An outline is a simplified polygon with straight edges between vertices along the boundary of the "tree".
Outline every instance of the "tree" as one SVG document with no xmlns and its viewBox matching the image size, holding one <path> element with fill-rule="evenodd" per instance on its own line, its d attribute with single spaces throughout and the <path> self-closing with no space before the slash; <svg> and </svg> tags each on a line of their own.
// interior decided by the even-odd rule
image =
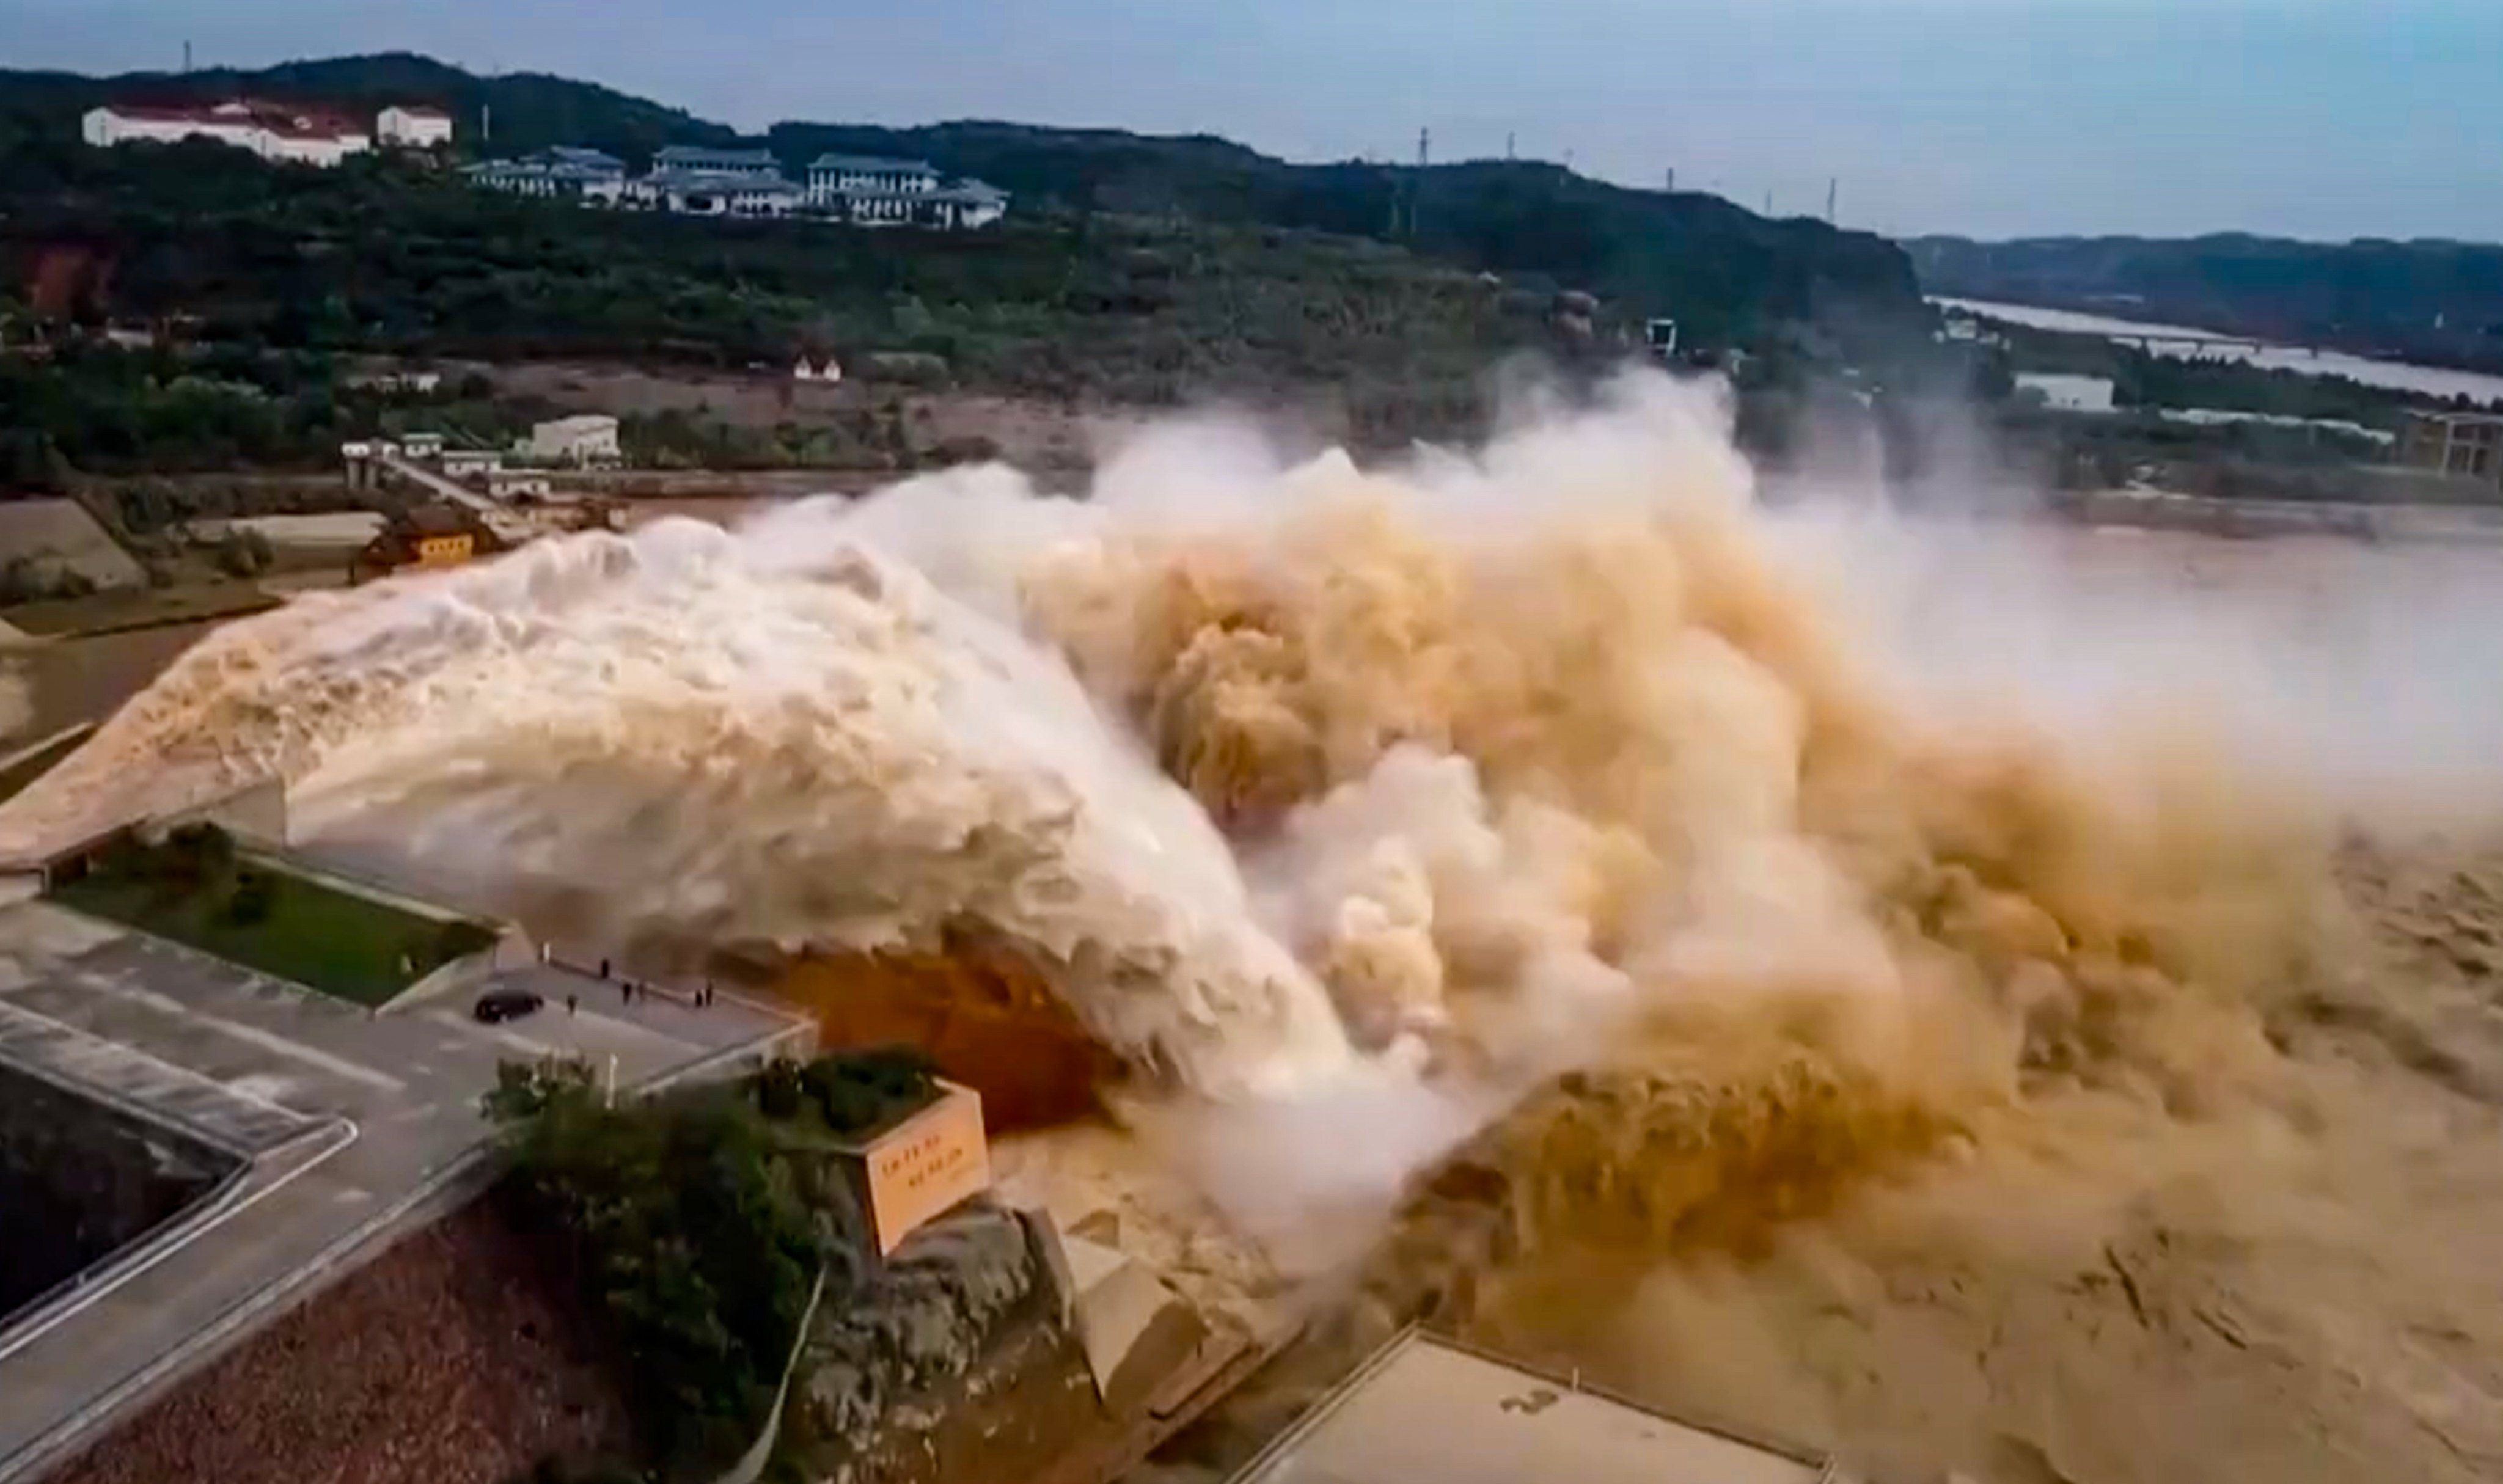
<svg viewBox="0 0 2503 1484">
<path fill-rule="evenodd" d="M 276 883 L 267 872 L 244 869 L 238 873 L 224 903 L 223 915 L 231 924 L 248 927 L 266 922 L 272 910 L 276 894 Z"/>
</svg>

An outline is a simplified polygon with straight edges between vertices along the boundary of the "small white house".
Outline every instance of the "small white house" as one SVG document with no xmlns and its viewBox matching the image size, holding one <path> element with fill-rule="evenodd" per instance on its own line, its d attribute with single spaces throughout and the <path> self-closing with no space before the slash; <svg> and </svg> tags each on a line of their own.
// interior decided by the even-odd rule
<svg viewBox="0 0 2503 1484">
<path fill-rule="evenodd" d="M 803 354 L 796 360 L 792 374 L 795 381 L 809 382 L 840 383 L 842 379 L 842 370 L 834 356 L 826 355 L 821 357 Z"/>
<path fill-rule="evenodd" d="M 547 499 L 552 493 L 552 482 L 546 475 L 516 470 L 497 469 L 487 474 L 487 489 L 491 497 L 499 500 Z"/>
<path fill-rule="evenodd" d="M 447 450 L 442 454 L 441 464 L 444 473 L 449 477 L 457 479 L 491 475 L 501 468 L 502 456 L 498 452 L 472 450 Z"/>
<path fill-rule="evenodd" d="M 536 462 L 577 465 L 617 462 L 621 456 L 618 439 L 619 423 L 616 417 L 587 413 L 535 424 L 522 451 Z"/>
<path fill-rule="evenodd" d="M 431 459 L 441 457 L 444 452 L 444 435 L 438 432 L 422 431 L 406 433 L 401 440 L 401 446 L 407 457 L 414 459 Z"/>
<path fill-rule="evenodd" d="M 430 149 L 448 146 L 454 138 L 454 124 L 450 114 L 434 109 L 415 106 L 394 106 L 383 110 L 377 117 L 375 136 L 383 146 L 409 149 Z"/>
</svg>

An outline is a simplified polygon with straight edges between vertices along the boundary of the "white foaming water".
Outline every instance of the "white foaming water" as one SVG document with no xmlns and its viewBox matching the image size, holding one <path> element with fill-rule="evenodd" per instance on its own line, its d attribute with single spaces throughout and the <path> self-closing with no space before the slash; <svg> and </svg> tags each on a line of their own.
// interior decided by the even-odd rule
<svg viewBox="0 0 2503 1484">
<path fill-rule="evenodd" d="M 2008 963 L 2047 956 L 2091 977 L 2126 943 L 2178 944 L 2183 972 L 2257 973 L 2313 863 L 2308 831 L 2195 739 L 2105 737 L 2088 776 L 2026 714 L 1973 719 L 1886 681 L 1867 633 L 1768 539 L 1715 398 L 1653 376 L 1626 380 L 1589 410 L 1547 410 L 1472 458 L 1442 455 L 1404 471 L 1359 471 L 1342 454 L 1282 468 L 1241 436 L 1165 429 L 1107 469 L 1090 503 L 1044 498 L 996 466 L 909 482 L 863 502 L 806 500 L 730 532 L 687 521 L 542 542 L 488 564 L 302 600 L 205 640 L 39 788 L 0 810 L 0 837 L 51 839 L 277 774 L 302 835 L 396 859 L 542 929 L 665 952 L 940 949 L 969 933 L 1028 957 L 1092 1031 L 1133 1062 L 1212 1094 L 1345 1086 L 1355 1062 L 1470 1064 L 1497 1087 L 1625 1055 L 1630 1027 L 1697 1009 L 1849 1038 L 1828 1051 L 1928 1087 L 1945 1062 L 1911 1058 L 1906 1017 L 2001 1016 Z M 2004 1085 L 2005 1063 L 1955 1074 Z"/>
</svg>

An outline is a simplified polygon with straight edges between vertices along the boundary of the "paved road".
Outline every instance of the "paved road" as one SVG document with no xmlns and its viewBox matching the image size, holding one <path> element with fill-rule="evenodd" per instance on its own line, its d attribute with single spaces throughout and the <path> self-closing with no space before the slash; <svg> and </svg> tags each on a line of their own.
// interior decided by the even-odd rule
<svg viewBox="0 0 2503 1484">
<path fill-rule="evenodd" d="M 641 1086 L 792 1032 L 794 1022 L 728 999 L 703 1011 L 653 998 L 624 1004 L 612 988 L 555 967 L 531 967 L 509 977 L 548 997 L 546 1010 L 496 1028 L 471 1021 L 465 995 L 382 1015 L 47 904 L 31 901 L 0 910 L 0 1056 L 38 1060 L 57 1082 L 66 1068 L 126 1107 L 182 1108 L 259 1150 L 244 1179 L 52 1313 L 40 1313 L 0 1337 L 0 1484 L 27 1478 L 63 1457 L 107 1415 L 151 1394 L 215 1349 L 381 1245 L 378 1239 L 456 1199 L 478 1175 L 485 1127 L 476 1106 L 503 1059 L 562 1052 L 616 1063 L 620 1087 Z"/>
</svg>

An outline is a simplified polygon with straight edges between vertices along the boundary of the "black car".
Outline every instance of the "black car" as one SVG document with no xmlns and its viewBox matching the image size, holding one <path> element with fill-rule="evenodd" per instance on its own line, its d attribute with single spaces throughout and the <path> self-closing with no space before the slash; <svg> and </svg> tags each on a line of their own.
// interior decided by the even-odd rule
<svg viewBox="0 0 2503 1484">
<path fill-rule="evenodd" d="M 482 995 L 473 1007 L 473 1018 L 482 1023 L 495 1024 L 525 1017 L 540 1009 L 544 1003 L 542 997 L 534 993 L 519 990 L 500 990 Z"/>
</svg>

